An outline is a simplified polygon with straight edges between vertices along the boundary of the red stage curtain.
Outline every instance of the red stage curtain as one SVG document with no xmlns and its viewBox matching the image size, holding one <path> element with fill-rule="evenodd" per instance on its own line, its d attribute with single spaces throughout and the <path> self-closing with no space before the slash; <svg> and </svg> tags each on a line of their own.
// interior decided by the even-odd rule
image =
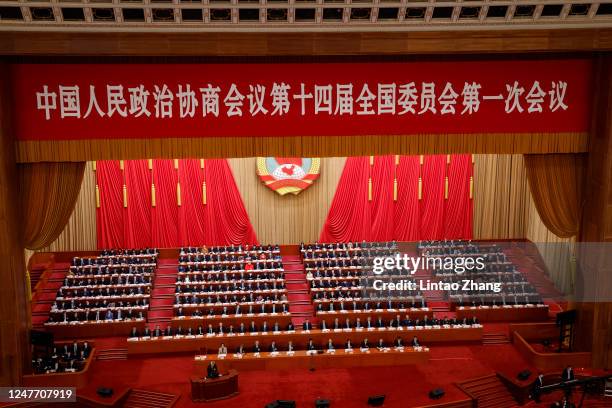
<svg viewBox="0 0 612 408">
<path fill-rule="evenodd" d="M 352 157 L 347 159 L 340 179 L 325 223 L 320 236 L 320 242 L 343 242 L 359 240 L 369 240 L 371 228 L 370 218 L 371 214 L 368 199 L 368 187 L 369 157 Z"/>
<path fill-rule="evenodd" d="M 393 239 L 394 235 L 394 209 L 393 190 L 395 166 L 395 156 L 377 156 L 371 169 L 372 186 L 371 217 L 371 231 L 370 240 L 375 241 L 389 241 Z"/>
<path fill-rule="evenodd" d="M 472 175 L 472 167 L 471 155 L 463 154 L 451 156 L 451 161 L 448 170 L 449 185 L 448 198 L 446 201 L 446 211 L 444 229 L 444 237 L 448 239 L 472 239 L 472 201 L 470 198 L 470 178 Z"/>
<path fill-rule="evenodd" d="M 127 190 L 127 200 L 128 204 L 125 210 L 125 247 L 140 248 L 151 246 L 151 223 L 152 215 L 151 196 L 152 172 L 149 168 L 147 160 L 131 160 L 125 162 L 124 171 Z"/>
<path fill-rule="evenodd" d="M 205 231 L 205 243 L 211 245 L 242 244 L 246 243 L 253 244 L 258 243 L 256 235 L 250 221 L 234 179 L 233 174 L 226 160 L 205 160 L 205 172 L 207 191 L 206 218 L 208 222 Z"/>
<path fill-rule="evenodd" d="M 120 248 L 124 247 L 124 229 L 123 225 L 124 221 L 123 200 L 123 175 L 118 161 L 98 161 L 96 164 L 96 178 L 99 191 L 100 200 L 99 207 L 96 212 L 97 218 L 97 239 L 99 248 Z"/>
<path fill-rule="evenodd" d="M 165 160 L 157 159 L 153 161 L 153 177 L 155 185 L 156 196 L 155 198 L 156 204 L 152 211 L 152 246 L 168 248 L 180 246 L 178 231 L 178 211 L 177 188 L 178 174 L 174 166 L 174 160 Z"/>
<path fill-rule="evenodd" d="M 118 162 L 98 162 L 97 181 L 100 191 L 101 204 L 98 212 L 98 248 L 165 247 L 258 243 L 256 235 L 251 224 L 227 160 L 206 160 L 203 170 L 200 160 L 177 160 L 178 170 L 174 160 L 153 160 L 153 170 L 149 169 L 148 161 L 126 161 L 122 171 Z M 123 206 L 123 185 L 125 179 L 127 207 Z M 203 196 L 203 183 L 206 179 L 206 205 Z M 155 186 L 155 207 L 152 196 L 152 181 Z"/>
<path fill-rule="evenodd" d="M 358 241 L 362 240 L 385 241 L 390 240 L 413 241 L 424 239 L 470 239 L 472 235 L 472 201 L 469 196 L 470 180 L 472 173 L 471 159 L 469 155 L 451 156 L 451 162 L 448 166 L 446 155 L 425 156 L 423 166 L 418 156 L 401 156 L 396 167 L 394 156 L 376 156 L 372 167 L 368 157 L 348 158 L 342 174 L 324 226 L 320 235 L 320 241 Z M 368 200 L 368 180 L 371 176 L 372 183 L 372 200 Z M 448 199 L 444 199 L 447 170 L 449 174 Z M 419 199 L 419 176 L 422 176 L 422 199 Z M 397 201 L 394 200 L 394 181 L 397 177 Z"/>
<path fill-rule="evenodd" d="M 418 183 L 420 172 L 420 158 L 417 156 L 401 156 L 397 170 L 398 192 L 394 218 L 394 237 L 399 241 L 416 241 L 420 239 L 420 209 L 418 193 Z"/>
<path fill-rule="evenodd" d="M 203 191 L 204 171 L 201 167 L 201 161 L 196 159 L 179 160 L 179 177 L 181 188 L 182 203 L 178 210 L 179 224 L 179 233 L 181 246 L 196 246 L 207 242 L 206 238 L 206 230 L 209 222 L 203 201 Z"/>
<path fill-rule="evenodd" d="M 446 168 L 446 155 L 434 155 L 430 156 L 425 156 L 422 168 L 422 184 L 421 217 L 421 239 L 428 240 L 438 240 L 444 238 L 444 207 L 445 201 L 444 197 Z"/>
</svg>

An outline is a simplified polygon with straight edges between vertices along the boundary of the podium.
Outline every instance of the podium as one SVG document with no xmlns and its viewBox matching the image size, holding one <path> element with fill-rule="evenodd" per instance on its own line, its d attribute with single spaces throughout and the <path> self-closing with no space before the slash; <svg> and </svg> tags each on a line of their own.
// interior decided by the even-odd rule
<svg viewBox="0 0 612 408">
<path fill-rule="evenodd" d="M 193 402 L 208 402 L 232 397 L 238 394 L 238 372 L 235 370 L 231 370 L 227 373 L 217 378 L 211 379 L 193 376 L 191 378 L 191 397 Z"/>
</svg>

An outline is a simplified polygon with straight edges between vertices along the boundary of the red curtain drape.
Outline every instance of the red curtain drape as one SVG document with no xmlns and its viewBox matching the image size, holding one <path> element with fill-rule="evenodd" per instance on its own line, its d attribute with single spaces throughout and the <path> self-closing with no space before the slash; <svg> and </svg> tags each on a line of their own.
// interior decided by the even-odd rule
<svg viewBox="0 0 612 408">
<path fill-rule="evenodd" d="M 205 165 L 207 189 L 207 201 L 206 210 L 209 227 L 204 242 L 213 245 L 249 243 L 254 245 L 258 242 L 234 179 L 233 174 L 226 160 L 220 159 L 216 160 L 207 160 Z"/>
<path fill-rule="evenodd" d="M 153 160 L 151 169 L 147 160 L 125 161 L 123 171 L 118 161 L 97 161 L 96 177 L 100 196 L 97 220 L 98 248 L 155 247 L 175 247 L 182 246 L 242 244 L 258 242 L 230 168 L 226 160 L 205 160 L 203 166 L 201 160 Z M 206 180 L 206 196 L 202 187 Z M 126 204 L 124 208 L 124 183 Z"/>
<path fill-rule="evenodd" d="M 445 201 L 444 197 L 445 189 L 446 161 L 446 155 L 434 155 L 432 156 L 425 156 L 424 163 L 422 167 L 422 182 L 423 180 L 421 207 L 421 239 L 430 240 L 435 240 L 444 238 L 444 209 Z"/>
<path fill-rule="evenodd" d="M 125 162 L 124 169 L 127 199 L 128 203 L 124 213 L 125 236 L 124 246 L 134 248 L 140 248 L 150 246 L 152 241 L 151 228 L 152 222 L 151 199 L 151 190 L 152 180 L 151 173 L 147 160 L 131 160 Z"/>
<path fill-rule="evenodd" d="M 153 178 L 155 186 L 156 195 L 155 200 L 156 204 L 152 211 L 152 240 L 155 247 L 176 247 L 180 246 L 178 235 L 178 211 L 177 188 L 178 175 L 173 160 L 167 160 L 157 159 L 153 161 Z"/>
<path fill-rule="evenodd" d="M 448 168 L 449 190 L 446 202 L 444 232 L 444 237 L 448 239 L 472 239 L 472 220 L 473 212 L 471 207 L 473 202 L 470 198 L 470 179 L 472 175 L 472 162 L 471 155 L 464 154 L 462 155 L 453 155 Z"/>
<path fill-rule="evenodd" d="M 207 215 L 203 201 L 203 192 L 204 170 L 200 160 L 189 159 L 179 161 L 179 169 L 178 173 L 181 187 L 182 201 L 178 211 L 180 244 L 182 246 L 195 246 L 199 244 L 207 242 L 205 233 L 208 222 Z"/>
<path fill-rule="evenodd" d="M 418 193 L 418 188 L 420 172 L 420 161 L 418 156 L 401 156 L 397 169 L 398 193 L 394 219 L 394 237 L 399 241 L 415 241 L 420 239 L 420 209 Z"/>
<path fill-rule="evenodd" d="M 472 174 L 472 164 L 470 155 L 452 155 L 449 163 L 446 155 L 425 156 L 422 164 L 419 156 L 400 156 L 396 165 L 396 156 L 379 156 L 374 158 L 374 163 L 370 166 L 370 157 L 348 157 L 325 223 L 320 235 L 320 240 L 324 242 L 335 241 L 343 242 L 365 240 L 385 241 L 394 239 L 402 241 L 413 241 L 423 239 L 470 239 L 472 235 L 472 200 L 470 196 L 470 178 Z M 371 178 L 372 185 L 372 195 L 370 201 L 368 183 Z M 394 180 L 397 180 L 397 199 L 394 199 Z M 419 178 L 421 178 L 421 195 L 419 198 Z M 448 177 L 448 195 L 446 191 L 447 175 Z"/>
<path fill-rule="evenodd" d="M 351 157 L 347 159 L 339 182 L 325 223 L 320 236 L 320 242 L 330 242 L 334 241 L 343 242 L 355 240 L 369 240 L 371 228 L 371 212 L 369 207 L 368 196 L 369 157 Z"/>
<path fill-rule="evenodd" d="M 103 161 L 97 162 L 96 171 L 97 186 L 99 193 L 99 207 L 96 212 L 97 220 L 97 239 L 99 248 L 120 248 L 124 246 L 123 191 L 123 174 L 118 161 Z"/>
<path fill-rule="evenodd" d="M 388 221 L 394 219 L 394 207 L 393 188 L 395 172 L 395 156 L 380 156 L 375 159 L 371 169 L 372 189 L 371 216 L 371 231 L 370 240 L 375 241 L 388 241 L 393 239 L 394 233 L 394 223 Z"/>
</svg>

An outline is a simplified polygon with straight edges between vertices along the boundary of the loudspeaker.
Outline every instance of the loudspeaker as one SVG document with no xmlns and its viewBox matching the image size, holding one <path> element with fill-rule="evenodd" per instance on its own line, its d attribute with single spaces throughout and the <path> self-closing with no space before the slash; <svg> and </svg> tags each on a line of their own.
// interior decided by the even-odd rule
<svg viewBox="0 0 612 408">
<path fill-rule="evenodd" d="M 368 399 L 368 405 L 371 406 L 382 406 L 384 402 L 386 396 L 384 395 L 378 395 L 376 396 L 370 396 Z"/>
<path fill-rule="evenodd" d="M 113 394 L 113 390 L 112 388 L 100 387 L 97 390 L 97 394 L 102 397 L 105 398 L 111 397 Z"/>
<path fill-rule="evenodd" d="M 432 399 L 438 399 L 442 397 L 445 393 L 445 391 L 441 388 L 437 388 L 432 390 L 429 392 L 429 398 Z"/>
<path fill-rule="evenodd" d="M 296 406 L 296 405 L 295 401 L 291 400 L 279 400 L 275 401 L 277 402 L 279 408 L 295 408 Z"/>
<path fill-rule="evenodd" d="M 329 400 L 323 399 L 319 399 L 315 400 L 315 407 L 318 408 L 329 408 L 330 404 Z"/>
<path fill-rule="evenodd" d="M 531 371 L 526 369 L 518 373 L 517 378 L 518 380 L 523 381 L 527 380 L 531 375 L 532 374 Z"/>
</svg>

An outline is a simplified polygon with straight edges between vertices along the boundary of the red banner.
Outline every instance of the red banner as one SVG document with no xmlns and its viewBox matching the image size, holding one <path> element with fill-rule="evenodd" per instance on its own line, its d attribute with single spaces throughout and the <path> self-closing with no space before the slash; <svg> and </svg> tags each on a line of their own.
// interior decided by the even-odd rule
<svg viewBox="0 0 612 408">
<path fill-rule="evenodd" d="M 431 133 L 578 132 L 588 131 L 590 122 L 591 60 L 572 59 L 568 60 L 436 62 L 256 64 L 16 64 L 11 66 L 17 138 L 21 140 L 59 140 L 135 138 L 254 136 L 394 135 Z"/>
</svg>

